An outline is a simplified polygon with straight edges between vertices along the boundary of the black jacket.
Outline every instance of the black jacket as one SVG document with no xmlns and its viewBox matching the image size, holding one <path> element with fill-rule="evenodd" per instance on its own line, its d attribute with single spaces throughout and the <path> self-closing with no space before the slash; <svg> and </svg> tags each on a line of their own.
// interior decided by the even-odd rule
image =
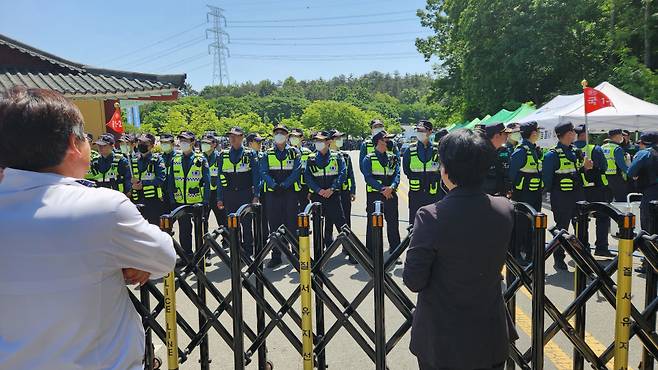
<svg viewBox="0 0 658 370">
<path fill-rule="evenodd" d="M 505 361 L 508 355 L 509 343 L 506 312 L 501 289 L 501 273 L 510 241 L 513 227 L 513 206 L 507 198 L 487 196 L 481 189 L 455 188 L 440 202 L 420 208 L 415 218 L 413 234 L 407 254 L 403 276 L 404 282 L 412 291 L 419 293 L 412 328 L 410 350 L 422 361 L 437 367 L 460 368 L 488 368 Z"/>
</svg>

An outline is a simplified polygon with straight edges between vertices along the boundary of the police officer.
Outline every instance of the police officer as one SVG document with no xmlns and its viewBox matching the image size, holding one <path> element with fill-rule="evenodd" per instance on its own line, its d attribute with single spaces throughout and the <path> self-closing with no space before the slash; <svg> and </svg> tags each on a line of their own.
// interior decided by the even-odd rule
<svg viewBox="0 0 658 370">
<path fill-rule="evenodd" d="M 340 155 L 341 155 L 346 168 L 346 176 L 345 180 L 341 186 L 340 194 L 341 198 L 341 203 L 346 223 L 351 228 L 351 212 L 352 204 L 350 204 L 356 200 L 356 184 L 351 157 L 348 152 L 340 149 L 344 146 L 344 134 L 336 130 L 329 131 L 331 138 L 331 150 L 335 151 Z"/>
<path fill-rule="evenodd" d="M 658 131 L 644 132 L 640 137 L 640 142 L 644 148 L 638 151 L 633 160 L 627 172 L 629 178 L 637 178 L 640 183 L 644 184 L 642 197 L 640 207 L 640 216 L 641 228 L 644 230 L 650 230 L 649 220 L 650 208 L 651 201 L 658 200 Z"/>
<path fill-rule="evenodd" d="M 594 167 L 591 159 L 585 158 L 581 151 L 576 149 L 573 144 L 576 139 L 576 134 L 574 126 L 571 122 L 558 123 L 554 129 L 559 141 L 557 145 L 548 151 L 544 157 L 542 177 L 546 191 L 550 193 L 551 208 L 553 212 L 557 229 L 568 230 L 570 221 L 577 215 L 577 202 L 585 200 L 582 175 L 585 170 L 590 170 Z M 563 248 L 559 247 L 554 251 L 554 267 L 558 270 L 568 270 L 564 260 L 565 256 Z"/>
<path fill-rule="evenodd" d="M 271 232 L 277 230 L 281 225 L 285 225 L 291 233 L 295 233 L 299 196 L 294 183 L 298 183 L 301 175 L 301 153 L 295 148 L 287 144 L 289 131 L 286 126 L 279 124 L 273 128 L 274 142 L 274 147 L 268 150 L 260 161 L 261 178 L 265 183 L 265 194 L 267 205 L 267 216 Z M 282 264 L 281 252 L 277 247 L 272 252 L 272 258 L 267 265 L 268 269 Z"/>
<path fill-rule="evenodd" d="M 375 145 L 373 145 L 372 138 L 376 134 L 385 130 L 384 124 L 381 120 L 377 119 L 373 119 L 370 123 L 371 130 L 372 136 L 366 139 L 362 142 L 360 146 L 359 161 L 359 166 L 367 154 L 375 153 Z M 399 157 L 399 152 L 397 146 L 391 145 L 388 151 L 394 153 Z M 361 170 L 362 174 L 364 172 Z"/>
<path fill-rule="evenodd" d="M 269 225 L 267 220 L 266 201 L 265 196 L 263 196 L 264 188 L 264 182 L 262 179 L 260 172 L 260 162 L 264 153 L 262 149 L 263 138 L 257 133 L 251 133 L 246 136 L 246 144 L 254 153 L 254 166 L 257 170 L 256 175 L 258 178 L 258 185 L 259 200 L 262 206 L 262 222 L 261 226 L 265 237 L 269 234 Z"/>
<path fill-rule="evenodd" d="M 630 139 L 630 131 L 626 130 L 622 130 L 623 140 L 621 146 L 628 155 L 628 157 L 633 158 L 635 154 L 639 151 L 639 149 L 638 145 L 632 143 Z"/>
<path fill-rule="evenodd" d="M 605 156 L 601 147 L 591 143 L 587 144 L 587 131 L 585 125 L 580 125 L 575 128 L 577 136 L 577 140 L 574 144 L 575 147 L 583 152 L 585 157 L 591 159 L 593 163 L 593 168 L 583 172 L 583 183 L 585 199 L 589 202 L 609 202 L 608 180 L 605 174 L 607 167 L 607 162 Z M 604 215 L 595 215 L 596 221 L 596 230 L 595 255 L 605 257 L 613 257 L 608 248 L 608 237 L 610 225 L 610 219 Z"/>
<path fill-rule="evenodd" d="M 484 191 L 490 195 L 499 196 L 507 196 L 511 189 L 511 182 L 509 176 L 509 165 L 510 149 L 505 144 L 507 143 L 509 134 L 515 130 L 511 128 L 507 128 L 503 123 L 499 122 L 484 126 L 483 133 L 492 144 L 497 151 L 497 155 L 496 159 L 489 169 L 484 184 Z"/>
<path fill-rule="evenodd" d="M 230 144 L 230 148 L 222 150 L 218 161 L 220 185 L 217 190 L 217 207 L 224 210 L 228 214 L 236 212 L 242 205 L 250 203 L 259 203 L 260 189 L 260 178 L 256 154 L 253 150 L 243 147 L 244 131 L 239 127 L 233 127 L 227 134 Z M 241 220 L 242 226 L 243 248 L 250 256 L 254 253 L 253 246 L 252 221 L 246 217 Z"/>
<path fill-rule="evenodd" d="M 92 182 L 95 178 L 95 175 L 92 168 L 91 163 L 93 163 L 100 155 L 97 150 L 96 144 L 94 143 L 93 136 L 91 133 L 86 133 L 85 135 L 91 147 L 90 158 L 90 166 L 85 176 L 86 181 L 87 180 L 92 180 Z"/>
<path fill-rule="evenodd" d="M 382 201 L 384 205 L 384 214 L 387 226 L 387 237 L 389 244 L 389 253 L 393 251 L 400 243 L 400 238 L 398 220 L 398 201 L 397 190 L 400 180 L 400 169 L 399 158 L 392 151 L 393 142 L 391 140 L 395 135 L 389 135 L 384 131 L 380 131 L 372 137 L 371 141 L 375 149 L 373 153 L 366 155 L 361 163 L 361 170 L 364 176 L 366 184 L 367 200 L 367 210 L 368 221 L 371 220 L 375 201 Z M 366 245 L 372 256 L 373 251 L 371 239 L 372 227 L 370 221 L 367 225 Z"/>
<path fill-rule="evenodd" d="M 341 187 L 340 194 L 340 198 L 346 224 L 351 228 L 352 227 L 351 220 L 352 201 L 353 203 L 356 199 L 356 184 L 351 157 L 347 151 L 341 150 L 344 146 L 344 137 L 345 135 L 337 130 L 331 130 L 329 133 L 332 139 L 330 145 L 332 150 L 336 151 L 341 155 L 345 164 L 347 176 Z M 352 264 L 358 263 L 348 252 L 345 248 L 342 252 L 348 256 L 348 262 Z"/>
<path fill-rule="evenodd" d="M 126 133 L 128 134 L 122 134 L 119 140 L 119 147 L 120 151 L 128 160 L 132 166 L 132 160 L 137 158 L 135 147 L 136 147 L 136 136 L 132 134 Z"/>
<path fill-rule="evenodd" d="M 417 210 L 421 207 L 427 205 L 437 202 L 439 200 L 440 176 L 440 164 L 438 150 L 438 145 L 430 143 L 430 137 L 432 133 L 433 126 L 431 122 L 427 120 L 420 120 L 415 128 L 418 141 L 410 145 L 403 154 L 403 170 L 409 180 L 409 222 L 413 225 Z"/>
<path fill-rule="evenodd" d="M 346 224 L 345 214 L 342 208 L 340 193 L 342 188 L 342 184 L 346 182 L 347 173 L 344 161 L 342 155 L 330 149 L 331 135 L 327 132 L 319 132 L 313 137 L 315 150 L 309 157 L 304 175 L 311 194 L 311 201 L 322 203 L 322 213 L 326 218 L 324 230 L 324 240 L 325 248 L 329 247 L 333 240 L 332 233 L 332 228 L 334 224 L 339 233 L 341 227 Z"/>
<path fill-rule="evenodd" d="M 163 188 L 166 177 L 166 168 L 163 160 L 159 154 L 151 153 L 155 142 L 155 137 L 151 134 L 143 134 L 138 137 L 138 143 L 137 148 L 140 155 L 138 159 L 133 162 L 132 175 L 132 199 L 134 203 L 143 205 L 142 214 L 148 222 L 155 225 L 159 225 L 159 220 L 164 211 L 163 194 Z"/>
<path fill-rule="evenodd" d="M 312 152 L 309 148 L 302 146 L 303 135 L 304 135 L 302 130 L 297 128 L 292 128 L 290 134 L 289 140 L 291 146 L 299 150 L 301 154 L 301 174 L 299 182 L 295 183 L 295 190 L 298 194 L 298 206 L 299 204 L 298 212 L 302 212 L 308 203 L 309 201 L 309 188 L 305 181 L 305 176 L 303 176 L 306 168 L 306 164 L 309 156 Z"/>
<path fill-rule="evenodd" d="M 160 139 L 161 157 L 165 166 L 165 182 L 163 185 L 163 190 L 164 194 L 169 194 L 169 190 L 171 185 L 168 181 L 172 165 L 173 156 L 175 155 L 174 136 L 168 133 L 160 133 Z M 169 196 L 163 196 L 163 211 L 167 213 L 173 211 L 173 205 L 170 200 Z"/>
<path fill-rule="evenodd" d="M 603 152 L 607 162 L 607 167 L 606 174 L 609 188 L 612 194 L 611 200 L 618 202 L 626 202 L 626 196 L 628 192 L 628 184 L 626 178 L 626 174 L 628 170 L 627 155 L 624 150 L 620 145 L 623 141 L 623 133 L 621 129 L 613 129 L 608 132 L 609 141 L 602 146 Z"/>
<path fill-rule="evenodd" d="M 169 192 L 169 196 L 175 208 L 184 205 L 190 205 L 202 203 L 207 206 L 210 200 L 210 178 L 209 169 L 207 161 L 203 155 L 194 151 L 196 140 L 195 134 L 189 131 L 183 131 L 178 136 L 181 151 L 176 153 L 172 160 L 172 167 L 168 180 L 171 185 Z M 192 230 L 191 215 L 187 215 L 179 218 L 179 240 L 182 248 L 189 257 L 193 256 L 192 243 Z M 182 262 L 179 261 L 179 267 Z"/>
<path fill-rule="evenodd" d="M 539 130 L 537 122 L 525 122 L 519 126 L 521 139 L 520 145 L 514 151 L 510 159 L 510 164 L 509 177 L 513 183 L 512 196 L 512 200 L 529 204 L 537 211 L 541 211 L 542 207 L 542 192 L 543 188 L 542 177 L 542 166 L 543 154 L 540 148 L 536 144 L 539 138 Z M 526 262 L 531 261 L 533 250 L 532 251 L 531 228 L 530 221 L 520 216 L 517 220 L 516 234 L 521 246 L 520 251 Z"/>
<path fill-rule="evenodd" d="M 99 156 L 91 164 L 91 171 L 94 176 L 93 181 L 95 181 L 97 186 L 108 188 L 119 191 L 130 196 L 131 184 L 131 174 L 128 160 L 120 154 L 114 152 L 114 148 L 115 140 L 113 134 L 103 134 L 94 142 L 98 146 Z"/>
<path fill-rule="evenodd" d="M 226 225 L 227 217 L 226 211 L 222 208 L 218 208 L 217 203 L 218 198 L 219 174 L 219 158 L 220 156 L 217 150 L 218 141 L 213 133 L 206 133 L 201 141 L 201 151 L 208 164 L 210 177 L 210 185 L 209 208 L 207 209 L 206 222 L 210 221 L 209 220 L 211 210 L 216 219 L 218 225 Z"/>
</svg>

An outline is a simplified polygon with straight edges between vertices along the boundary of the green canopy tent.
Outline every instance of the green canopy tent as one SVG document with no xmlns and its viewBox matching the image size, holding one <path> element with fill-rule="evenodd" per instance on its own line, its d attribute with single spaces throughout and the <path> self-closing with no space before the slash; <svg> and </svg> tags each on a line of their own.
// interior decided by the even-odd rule
<svg viewBox="0 0 658 370">
<path fill-rule="evenodd" d="M 524 118 L 534 112 L 537 109 L 535 107 L 528 104 L 523 104 L 509 116 L 507 120 L 503 121 L 505 123 L 516 123 L 520 120 Z"/>
<path fill-rule="evenodd" d="M 464 122 L 456 123 L 447 127 L 447 129 L 450 133 L 451 132 L 457 129 L 462 128 L 470 122 L 466 121 Z"/>
<path fill-rule="evenodd" d="M 514 112 L 506 110 L 507 109 L 501 109 L 501 110 L 489 118 L 481 122 L 482 124 L 487 125 L 493 123 L 501 122 L 505 122 Z"/>
<path fill-rule="evenodd" d="M 471 129 L 475 128 L 476 125 L 480 124 L 484 121 L 492 117 L 489 115 L 488 115 L 481 119 L 477 118 L 469 123 L 469 124 L 463 127 L 464 128 Z"/>
</svg>

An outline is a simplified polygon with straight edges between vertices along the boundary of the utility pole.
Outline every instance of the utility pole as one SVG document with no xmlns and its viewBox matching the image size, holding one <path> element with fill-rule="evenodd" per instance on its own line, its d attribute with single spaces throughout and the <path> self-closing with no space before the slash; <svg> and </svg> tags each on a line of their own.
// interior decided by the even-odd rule
<svg viewBox="0 0 658 370">
<path fill-rule="evenodd" d="M 226 19 L 223 14 L 224 9 L 215 6 L 207 5 L 209 9 L 207 16 L 207 22 L 212 24 L 212 28 L 206 29 L 206 38 L 213 40 L 208 46 L 208 52 L 213 55 L 213 85 L 218 85 L 222 86 L 230 84 L 228 72 L 227 58 L 231 56 L 227 45 L 230 41 L 230 35 L 224 30 L 227 26 Z"/>
</svg>

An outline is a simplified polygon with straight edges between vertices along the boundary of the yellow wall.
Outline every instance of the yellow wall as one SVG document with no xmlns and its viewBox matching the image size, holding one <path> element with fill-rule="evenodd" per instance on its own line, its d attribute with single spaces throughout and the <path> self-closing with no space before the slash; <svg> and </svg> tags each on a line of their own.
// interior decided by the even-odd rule
<svg viewBox="0 0 658 370">
<path fill-rule="evenodd" d="M 85 131 L 93 134 L 95 138 L 106 132 L 105 125 L 105 119 L 104 104 L 102 100 L 72 100 L 78 106 L 84 118 L 85 127 Z"/>
</svg>

